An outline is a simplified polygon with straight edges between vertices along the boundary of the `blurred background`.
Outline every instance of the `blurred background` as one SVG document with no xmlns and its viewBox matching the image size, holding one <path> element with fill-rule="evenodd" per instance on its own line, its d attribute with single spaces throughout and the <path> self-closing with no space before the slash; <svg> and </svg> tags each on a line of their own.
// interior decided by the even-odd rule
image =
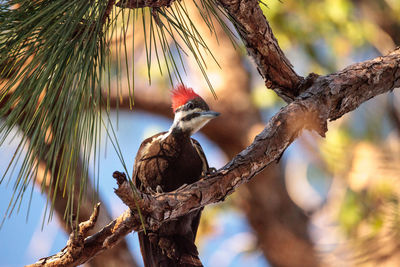
<svg viewBox="0 0 400 267">
<path fill-rule="evenodd" d="M 279 163 L 270 166 L 222 203 L 205 207 L 197 240 L 201 258 L 205 266 L 351 266 L 400 266 L 400 219 L 399 208 L 400 186 L 400 94 L 396 91 L 374 98 L 338 120 L 329 123 L 326 139 L 311 132 L 304 132 L 284 154 Z M 299 75 L 307 76 L 311 71 L 322 75 L 340 70 L 351 64 L 386 54 L 400 44 L 400 0 L 269 0 L 264 4 L 260 4 L 279 43 Z M 264 127 L 269 118 L 285 105 L 271 90 L 267 90 L 243 44 L 239 42 L 235 48 L 223 29 L 215 22 L 215 33 L 211 34 L 191 1 L 185 1 L 190 17 L 213 54 L 204 53 L 205 70 L 217 96 L 216 100 L 194 59 L 183 57 L 186 68 L 181 70 L 181 78 L 210 104 L 211 108 L 223 114 L 194 137 L 202 144 L 211 166 L 219 168 L 247 146 Z M 158 132 L 167 130 L 172 122 L 169 94 L 172 82 L 177 83 L 178 79 L 170 78 L 166 71 L 161 75 L 159 70 L 171 63 L 160 55 L 159 59 L 153 54 L 151 69 L 144 44 L 151 36 L 144 37 L 141 21 L 137 19 L 135 29 L 128 27 L 126 55 L 132 59 L 126 69 L 118 59 L 122 49 L 118 44 L 122 35 L 116 34 L 113 60 L 111 66 L 112 82 L 104 85 L 104 92 L 111 95 L 109 115 L 128 173 L 131 174 L 136 152 L 143 139 Z M 62 220 L 64 200 L 57 200 L 52 220 L 48 220 L 46 207 L 50 204 L 46 194 L 34 186 L 24 197 L 11 216 L 4 219 L 0 232 L 0 265 L 9 267 L 29 264 L 59 251 L 66 245 L 68 228 Z M 82 205 L 82 218 L 90 214 L 93 204 L 91 197 L 97 189 L 102 206 L 102 214 L 97 225 L 98 229 L 122 213 L 125 207 L 112 191 L 116 185 L 111 175 L 115 170 L 126 171 L 104 130 L 97 153 L 100 157 L 98 166 L 89 170 L 92 180 Z M 105 253 L 86 266 L 143 266 L 136 234 L 131 234 L 113 252 Z M 0 149 L 0 173 L 4 173 L 19 143 L 21 133 L 14 129 Z M 0 186 L 0 215 L 5 214 L 13 195 L 14 171 Z M 129 98 L 130 88 L 134 85 L 134 102 L 132 110 Z M 171 55 L 178 56 L 177 51 L 172 51 Z"/>
</svg>

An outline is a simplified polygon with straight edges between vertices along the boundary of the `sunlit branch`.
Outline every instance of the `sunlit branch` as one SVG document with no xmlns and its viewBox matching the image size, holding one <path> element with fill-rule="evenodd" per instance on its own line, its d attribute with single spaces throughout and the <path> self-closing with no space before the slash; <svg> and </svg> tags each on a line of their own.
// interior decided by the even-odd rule
<svg viewBox="0 0 400 267">
<path fill-rule="evenodd" d="M 213 174 L 207 176 L 195 183 L 180 188 L 172 192 L 154 195 L 141 195 L 142 199 L 138 202 L 144 219 L 145 228 L 156 230 L 164 221 L 173 219 L 206 205 L 222 201 L 242 184 L 247 182 L 272 162 L 279 160 L 285 150 L 300 134 L 303 129 L 315 130 L 323 137 L 327 129 L 327 121 L 336 119 L 356 108 L 364 102 L 373 97 L 392 90 L 400 85 L 400 48 L 388 55 L 350 66 L 343 70 L 333 74 L 313 78 L 308 80 L 309 88 L 294 101 L 279 111 L 268 123 L 265 128 L 255 139 L 252 144 L 233 158 L 230 162 Z M 126 235 L 132 231 L 141 231 L 141 221 L 134 205 L 133 195 L 127 180 L 120 174 L 116 172 L 115 176 L 119 186 L 116 193 L 130 209 L 94 235 L 86 238 L 78 258 L 75 258 L 62 266 L 74 266 L 85 262 L 98 253 L 114 245 Z M 41 261 L 31 266 L 59 266 L 46 264 L 47 261 L 55 261 L 60 257 L 68 254 L 68 246 L 65 252 L 47 258 L 45 262 Z"/>
<path fill-rule="evenodd" d="M 217 3 L 222 6 L 231 18 L 246 47 L 249 54 L 253 58 L 259 72 L 263 78 L 267 87 L 274 90 L 281 98 L 287 102 L 291 102 L 300 93 L 300 89 L 303 79 L 294 70 L 291 64 L 282 51 L 275 37 L 269 24 L 262 11 L 258 0 L 252 0 L 248 1 L 240 0 L 217 0 Z"/>
</svg>

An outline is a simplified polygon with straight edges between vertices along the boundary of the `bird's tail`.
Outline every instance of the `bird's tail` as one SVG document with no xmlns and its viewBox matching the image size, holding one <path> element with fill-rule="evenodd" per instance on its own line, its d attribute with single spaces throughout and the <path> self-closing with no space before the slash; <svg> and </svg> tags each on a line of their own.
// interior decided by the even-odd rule
<svg viewBox="0 0 400 267">
<path fill-rule="evenodd" d="M 145 267 L 196 267 L 203 266 L 198 256 L 198 252 L 193 240 L 189 240 L 183 236 L 176 235 L 164 237 L 160 237 L 157 233 L 149 232 L 146 234 L 141 232 L 138 233 L 141 251 L 143 258 Z"/>
</svg>

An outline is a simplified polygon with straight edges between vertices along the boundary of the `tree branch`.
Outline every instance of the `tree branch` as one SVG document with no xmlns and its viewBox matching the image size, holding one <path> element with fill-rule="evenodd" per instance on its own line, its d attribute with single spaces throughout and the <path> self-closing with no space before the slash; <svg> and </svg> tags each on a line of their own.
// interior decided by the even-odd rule
<svg viewBox="0 0 400 267">
<path fill-rule="evenodd" d="M 267 87 L 274 90 L 279 96 L 287 102 L 291 102 L 300 93 L 299 88 L 304 79 L 297 75 L 289 61 L 280 48 L 277 41 L 272 32 L 272 30 L 259 5 L 259 1 L 255 0 L 243 1 L 245 0 L 217 0 L 217 3 L 222 6 L 231 18 L 246 47 L 248 52 L 253 58 L 257 66 L 258 71 L 263 78 Z"/>
<path fill-rule="evenodd" d="M 400 46 L 387 55 L 363 62 L 351 65 L 343 70 L 333 74 L 318 77 L 308 90 L 299 96 L 302 99 L 319 99 L 325 103 L 319 109 L 325 110 L 327 118 L 331 120 L 336 120 L 346 113 L 355 109 L 362 103 L 378 95 L 392 90 L 400 86 Z"/>
<path fill-rule="evenodd" d="M 265 126 L 258 109 L 252 100 L 251 91 L 250 74 L 243 64 L 244 56 L 231 44 L 231 40 L 215 17 L 209 22 L 214 25 L 214 31 L 210 32 L 209 27 L 204 23 L 204 19 L 198 9 L 202 8 L 201 0 L 195 2 L 189 1 L 185 2 L 191 20 L 207 45 L 215 58 L 208 54 L 203 55 L 203 59 L 207 63 L 207 71 L 216 81 L 224 81 L 214 83 L 213 87 L 219 98 L 217 104 L 210 94 L 202 94 L 212 110 L 216 109 L 223 114 L 222 120 L 212 121 L 200 131 L 221 148 L 229 160 L 252 142 L 255 135 L 261 131 Z M 272 266 L 291 266 L 295 265 L 318 266 L 318 257 L 308 232 L 308 217 L 290 198 L 283 182 L 284 171 L 280 164 L 272 163 L 249 183 L 243 185 L 233 199 L 235 205 L 241 208 L 245 214 L 257 238 L 257 245 Z M 134 108 L 171 118 L 173 114 L 171 110 L 170 97 L 159 90 L 148 88 L 139 83 L 135 85 Z M 108 89 L 112 98 L 109 103 L 115 107 L 131 110 L 129 89 L 127 81 L 122 81 L 122 87 L 112 87 Z M 201 74 L 195 71 L 198 63 L 192 58 L 187 63 L 191 77 L 195 76 L 201 80 Z M 288 245 L 293 249 L 287 250 Z M 215 59 L 219 65 L 213 63 Z M 218 35 L 218 40 L 214 37 Z"/>
<path fill-rule="evenodd" d="M 400 49 L 398 49 L 386 56 L 350 66 L 342 71 L 329 75 L 316 78 L 311 86 L 293 102 L 280 110 L 268 123 L 265 128 L 255 139 L 252 144 L 236 156 L 227 164 L 216 173 L 205 177 L 196 183 L 184 186 L 175 191 L 156 195 L 141 194 L 140 206 L 146 229 L 156 230 L 164 221 L 176 218 L 194 210 L 212 203 L 223 201 L 227 196 L 235 191 L 238 186 L 248 181 L 271 163 L 279 159 L 284 151 L 299 135 L 304 128 L 314 130 L 324 135 L 327 130 L 327 120 L 334 120 L 355 109 L 361 104 L 371 98 L 400 86 Z M 127 180 L 117 174 L 119 188 L 115 192 L 131 208 L 97 233 L 85 239 L 79 258 L 62 266 L 73 266 L 83 263 L 98 253 L 114 245 L 127 234 L 134 230 L 141 231 L 141 221 L 135 207 L 129 203 L 133 203 L 133 195 Z M 60 257 L 60 253 L 47 259 L 54 261 L 53 257 Z M 38 263 L 34 266 L 54 266 Z"/>
<path fill-rule="evenodd" d="M 207 71 L 218 82 L 214 83 L 214 89 L 219 98 L 218 103 L 206 94 L 206 102 L 212 105 L 211 109 L 220 111 L 223 116 L 220 120 L 211 121 L 202 131 L 209 139 L 214 141 L 225 153 L 227 158 L 231 159 L 244 148 L 251 144 L 254 138 L 265 126 L 259 109 L 252 100 L 251 91 L 251 71 L 244 67 L 246 58 L 236 49 L 232 45 L 229 37 L 216 18 L 212 18 L 210 22 L 214 25 L 215 35 L 211 33 L 200 12 L 203 0 L 197 0 L 197 8 L 194 2 L 185 2 L 188 8 L 190 16 L 198 31 L 213 54 L 220 67 L 216 64 L 207 64 Z M 272 266 L 319 266 L 319 260 L 308 232 L 308 218 L 301 209 L 294 204 L 287 192 L 285 184 L 281 182 L 285 172 L 280 164 L 272 163 L 248 183 L 241 186 L 232 199 L 235 205 L 241 208 L 254 232 L 257 245 Z M 188 64 L 193 69 L 197 68 L 196 60 L 189 60 Z M 204 55 L 205 62 L 213 62 L 211 55 Z M 218 35 L 218 40 L 214 37 Z M 201 73 L 196 73 L 199 77 Z M 167 104 L 171 100 L 167 99 Z"/>
<path fill-rule="evenodd" d="M 57 254 L 57 257 L 49 257 L 41 259 L 36 263 L 30 266 L 40 266 L 44 264 L 47 266 L 65 266 L 75 259 L 80 257 L 82 250 L 84 247 L 84 239 L 87 235 L 89 230 L 93 229 L 98 218 L 100 207 L 100 202 L 95 206 L 92 214 L 88 220 L 79 224 L 78 229 L 74 229 L 70 235 L 67 245 L 62 251 Z"/>
<path fill-rule="evenodd" d="M 149 7 L 168 7 L 176 0 L 122 0 L 117 3 L 116 6 L 123 8 L 132 8 L 130 9 Z"/>
</svg>

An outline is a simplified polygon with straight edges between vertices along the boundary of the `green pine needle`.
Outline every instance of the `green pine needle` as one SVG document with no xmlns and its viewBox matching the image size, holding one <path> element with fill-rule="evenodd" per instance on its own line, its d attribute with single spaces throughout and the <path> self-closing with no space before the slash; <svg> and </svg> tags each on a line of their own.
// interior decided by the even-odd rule
<svg viewBox="0 0 400 267">
<path fill-rule="evenodd" d="M 25 193 L 30 186 L 29 206 L 32 198 L 33 185 L 37 179 L 39 169 L 44 167 L 44 177 L 50 176 L 50 180 L 42 179 L 41 184 L 41 191 L 47 191 L 48 197 L 45 213 L 49 220 L 53 212 L 55 200 L 60 197 L 66 198 L 68 203 L 65 212 L 65 220 L 71 221 L 72 215 L 79 216 L 79 206 L 86 189 L 89 166 L 94 170 L 95 188 L 98 188 L 98 182 L 100 152 L 99 147 L 102 128 L 111 129 L 113 134 L 108 134 L 106 139 L 111 141 L 127 173 L 128 172 L 111 124 L 108 119 L 106 127 L 101 116 L 104 107 L 108 115 L 110 107 L 111 84 L 115 82 L 118 99 L 122 94 L 122 74 L 126 73 L 129 92 L 130 107 L 134 104 L 133 94 L 135 54 L 128 50 L 129 35 L 132 30 L 132 48 L 134 43 L 135 28 L 141 27 L 143 32 L 149 84 L 151 80 L 151 67 L 155 65 L 161 74 L 167 74 L 171 84 L 182 81 L 182 70 L 186 74 L 185 64 L 188 56 L 194 57 L 214 96 L 216 96 L 206 72 L 207 65 L 202 53 L 212 54 L 193 22 L 184 3 L 174 2 L 171 7 L 145 8 L 138 10 L 124 10 L 117 7 L 108 8 L 109 1 L 47 0 L 39 1 L 15 0 L 0 3 L 0 116 L 3 120 L 0 126 L 0 145 L 2 145 L 13 129 L 17 128 L 23 136 L 4 174 L 0 175 L 0 184 L 4 182 L 6 176 L 11 177 L 14 169 L 18 172 L 13 182 L 13 194 L 5 218 L 20 207 Z M 214 20 L 218 22 L 234 43 L 235 38 L 221 15 L 228 16 L 211 0 L 202 0 L 196 7 L 210 31 L 215 34 Z M 77 174 L 78 168 L 82 172 L 78 178 Z M 114 40 L 118 40 L 117 46 L 112 44 Z M 19 161 L 20 169 L 15 169 Z"/>
</svg>

